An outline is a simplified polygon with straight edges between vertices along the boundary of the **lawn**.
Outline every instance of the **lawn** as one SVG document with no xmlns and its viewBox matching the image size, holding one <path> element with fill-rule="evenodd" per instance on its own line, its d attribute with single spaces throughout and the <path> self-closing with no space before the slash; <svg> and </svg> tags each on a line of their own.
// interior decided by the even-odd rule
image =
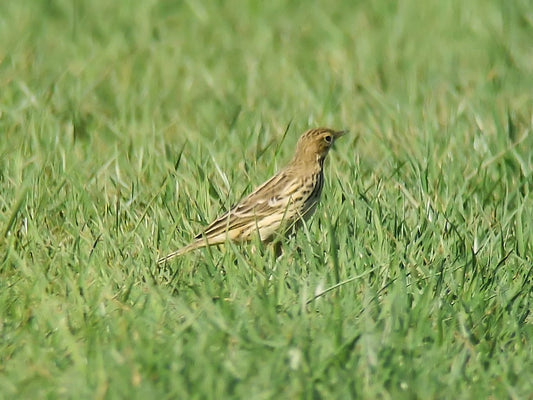
<svg viewBox="0 0 533 400">
<path fill-rule="evenodd" d="M 533 399 L 533 7 L 528 0 L 409 1 L 185 1 L 21 0 L 0 3 L 0 399 L 72 398 L 81 399 L 151 398 L 340 399 Z M 246 244 L 196 250 L 160 267 L 157 258 L 187 243 L 209 222 L 274 173 L 291 158 L 300 133 L 318 125 L 351 130 L 336 145 L 326 161 L 324 194 L 316 214 L 300 233 L 282 244 L 284 252 L 278 261 L 269 247 Z"/>
</svg>

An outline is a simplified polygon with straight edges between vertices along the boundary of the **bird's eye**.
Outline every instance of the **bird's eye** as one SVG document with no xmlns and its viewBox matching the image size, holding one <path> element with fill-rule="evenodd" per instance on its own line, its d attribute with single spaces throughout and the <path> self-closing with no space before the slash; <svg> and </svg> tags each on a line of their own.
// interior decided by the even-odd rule
<svg viewBox="0 0 533 400">
<path fill-rule="evenodd" d="M 329 145 L 332 141 L 332 136 L 330 135 L 326 135 L 324 138 L 324 139 Z"/>
</svg>

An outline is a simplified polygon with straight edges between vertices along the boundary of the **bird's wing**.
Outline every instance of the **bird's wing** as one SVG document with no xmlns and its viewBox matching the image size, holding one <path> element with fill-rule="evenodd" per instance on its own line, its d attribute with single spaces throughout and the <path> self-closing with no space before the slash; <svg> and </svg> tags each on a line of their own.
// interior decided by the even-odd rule
<svg viewBox="0 0 533 400">
<path fill-rule="evenodd" d="M 280 172 L 260 186 L 231 209 L 211 223 L 201 234 L 197 235 L 196 239 L 213 237 L 233 231 L 237 231 L 244 230 L 251 225 L 255 225 L 260 220 L 276 213 L 281 214 L 288 212 L 293 193 L 298 189 L 300 185 L 296 179 L 285 171 Z"/>
</svg>

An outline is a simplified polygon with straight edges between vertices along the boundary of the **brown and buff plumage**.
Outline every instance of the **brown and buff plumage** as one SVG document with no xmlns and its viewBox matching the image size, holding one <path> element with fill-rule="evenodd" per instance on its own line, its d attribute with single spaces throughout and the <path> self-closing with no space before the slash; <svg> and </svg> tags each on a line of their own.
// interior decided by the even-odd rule
<svg viewBox="0 0 533 400">
<path fill-rule="evenodd" d="M 287 166 L 244 198 L 236 205 L 205 228 L 203 232 L 197 235 L 190 244 L 159 259 L 158 263 L 163 263 L 175 257 L 204 246 L 221 244 L 229 240 L 240 242 L 251 240 L 257 233 L 263 242 L 269 242 L 277 232 L 285 230 L 293 230 L 313 214 L 320 198 L 323 186 L 323 165 L 329 150 L 337 138 L 343 135 L 346 131 L 337 131 L 326 128 L 319 128 L 306 131 L 298 141 L 293 159 Z"/>
</svg>

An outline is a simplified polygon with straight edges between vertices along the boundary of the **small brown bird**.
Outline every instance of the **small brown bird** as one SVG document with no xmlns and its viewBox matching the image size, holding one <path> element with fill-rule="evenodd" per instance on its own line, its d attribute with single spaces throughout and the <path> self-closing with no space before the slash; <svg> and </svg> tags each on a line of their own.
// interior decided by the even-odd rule
<svg viewBox="0 0 533 400">
<path fill-rule="evenodd" d="M 320 198 L 323 186 L 323 165 L 329 150 L 337 138 L 343 135 L 346 131 L 337 131 L 326 128 L 319 128 L 306 131 L 298 141 L 294 157 L 287 166 L 244 198 L 236 205 L 205 228 L 203 232 L 197 235 L 190 244 L 159 259 L 158 264 L 163 263 L 175 257 L 201 247 L 225 243 L 227 239 L 238 242 L 250 241 L 257 233 L 261 241 L 267 242 L 273 239 L 276 233 L 286 231 L 293 232 L 301 223 L 312 215 Z"/>
</svg>

